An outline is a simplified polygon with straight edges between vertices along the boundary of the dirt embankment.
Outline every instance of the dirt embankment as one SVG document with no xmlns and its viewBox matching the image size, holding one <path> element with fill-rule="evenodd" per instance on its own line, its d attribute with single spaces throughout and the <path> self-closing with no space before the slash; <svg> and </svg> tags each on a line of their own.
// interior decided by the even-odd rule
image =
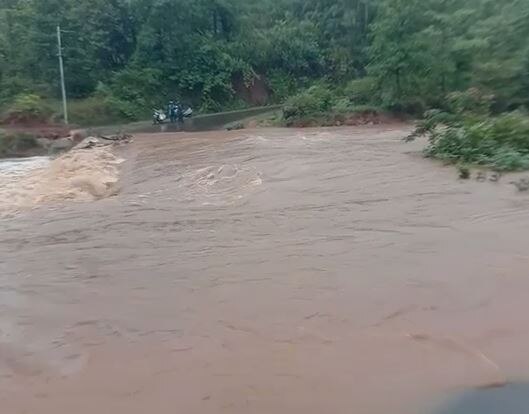
<svg viewBox="0 0 529 414">
<path fill-rule="evenodd" d="M 391 125 L 406 124 L 410 122 L 410 119 L 404 116 L 373 110 L 367 110 L 358 112 L 342 113 L 325 113 L 309 115 L 297 118 L 286 118 L 281 110 L 276 110 L 268 113 L 244 119 L 226 124 L 225 129 L 230 130 L 249 129 L 279 127 L 302 128 L 325 127 L 356 126 Z"/>
<path fill-rule="evenodd" d="M 1 126 L 2 129 L 8 133 L 15 134 L 26 134 L 31 135 L 37 138 L 43 138 L 53 140 L 61 138 L 68 137 L 71 131 L 71 127 L 60 124 L 10 124 L 8 125 Z"/>
<path fill-rule="evenodd" d="M 41 156 L 60 153 L 69 150 L 84 139 L 86 136 L 84 132 L 80 130 L 72 130 L 70 126 L 57 124 L 35 123 L 27 123 L 25 124 L 13 124 L 0 126 L 0 158 L 15 158 L 24 157 Z"/>
<path fill-rule="evenodd" d="M 67 151 L 74 147 L 77 142 L 70 136 L 67 137 L 54 139 L 44 138 L 36 138 L 29 134 L 20 133 L 13 135 L 9 134 L 5 136 L 0 136 L 0 158 L 22 158 L 53 155 Z"/>
<path fill-rule="evenodd" d="M 363 112 L 341 113 L 333 113 L 309 116 L 302 118 L 286 120 L 287 126 L 296 128 L 317 127 L 344 126 L 357 126 L 380 125 L 385 125 L 405 122 L 406 120 L 401 117 L 392 114 L 375 111 L 361 111 Z"/>
</svg>

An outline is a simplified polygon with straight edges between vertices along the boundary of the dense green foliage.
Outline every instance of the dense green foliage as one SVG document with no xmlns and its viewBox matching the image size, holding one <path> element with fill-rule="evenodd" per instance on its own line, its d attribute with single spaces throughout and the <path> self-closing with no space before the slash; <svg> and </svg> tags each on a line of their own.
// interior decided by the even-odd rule
<svg viewBox="0 0 529 414">
<path fill-rule="evenodd" d="M 52 107 L 39 96 L 34 94 L 22 94 L 14 97 L 9 107 L 5 112 L 3 121 L 6 123 L 46 122 L 53 113 Z"/>
<path fill-rule="evenodd" d="M 332 108 L 334 99 L 332 92 L 324 86 L 320 85 L 315 85 L 305 91 L 290 98 L 286 103 L 284 107 L 284 115 L 286 119 L 296 119 L 327 112 Z"/>
<path fill-rule="evenodd" d="M 426 150 L 426 155 L 455 163 L 472 164 L 488 166 L 498 171 L 512 171 L 529 169 L 529 119 L 526 115 L 518 113 L 508 113 L 496 117 L 470 118 L 464 118 L 456 122 L 440 125 L 435 123 L 431 124 L 433 128 L 427 131 L 430 143 Z"/>
<path fill-rule="evenodd" d="M 379 115 L 383 115 L 383 109 L 377 106 L 368 104 L 368 91 L 371 87 L 371 80 L 367 78 L 351 81 L 344 89 L 332 88 L 324 83 L 318 83 L 289 98 L 283 106 L 283 118 L 286 126 L 324 126 L 368 124 L 379 121 Z"/>
<path fill-rule="evenodd" d="M 59 97 L 55 25 L 62 26 L 67 88 L 70 99 L 90 99 L 75 117 L 82 123 L 99 117 L 136 119 L 147 115 L 150 110 L 175 96 L 203 110 L 216 110 L 241 106 L 241 87 L 250 87 L 258 80 L 266 82 L 269 102 L 282 102 L 295 95 L 287 106 L 303 112 L 333 108 L 339 112 L 360 105 L 375 105 L 389 110 L 420 114 L 424 109 L 436 107 L 446 110 L 446 98 L 451 92 L 477 88 L 492 97 L 491 112 L 496 113 L 527 107 L 529 99 L 529 0 L 109 0 L 3 0 L 0 4 L 0 106 L 8 107 L 18 95 L 29 94 L 54 99 Z M 321 85 L 340 96 L 331 103 Z"/>
<path fill-rule="evenodd" d="M 492 97 L 481 95 L 475 88 L 463 93 L 453 93 L 447 98 L 447 111 L 433 110 L 427 112 L 423 120 L 418 123 L 416 130 L 409 139 L 425 134 L 429 140 L 429 144 L 425 151 L 426 156 L 440 159 L 451 163 L 483 165 L 499 171 L 509 171 L 524 170 L 529 168 L 529 118 L 526 114 L 519 111 L 505 113 L 498 115 L 491 114 L 490 110 L 493 105 Z"/>
</svg>

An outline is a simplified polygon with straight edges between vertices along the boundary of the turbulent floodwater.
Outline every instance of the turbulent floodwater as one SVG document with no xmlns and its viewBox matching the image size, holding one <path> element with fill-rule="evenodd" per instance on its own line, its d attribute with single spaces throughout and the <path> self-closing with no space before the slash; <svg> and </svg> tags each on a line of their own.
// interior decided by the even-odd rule
<svg viewBox="0 0 529 414">
<path fill-rule="evenodd" d="M 516 193 L 508 183 L 457 181 L 454 170 L 423 159 L 417 154 L 420 144 L 402 144 L 406 126 L 317 130 L 268 130 L 139 136 L 122 154 L 120 194 L 95 202 L 73 203 L 84 199 L 39 198 L 38 210 L 18 210 L 16 216 L 0 221 L 0 404 L 3 413 L 75 414 L 112 413 L 224 413 L 235 414 L 304 413 L 413 414 L 434 412 L 449 396 L 462 391 L 529 379 L 528 275 L 529 197 Z"/>
<path fill-rule="evenodd" d="M 31 157 L 29 158 L 22 158 L 4 159 L 0 159 L 0 174 L 2 174 L 2 178 L 13 177 L 11 178 L 19 177 L 24 174 L 35 169 L 42 168 L 49 164 L 49 157 Z"/>
<path fill-rule="evenodd" d="M 59 203 L 67 200 L 78 201 L 91 201 L 107 197 L 118 191 L 116 186 L 119 172 L 118 167 L 124 161 L 113 154 L 109 147 L 99 147 L 89 150 L 73 150 L 51 161 L 48 157 L 37 157 L 14 160 L 0 161 L 0 218 L 12 217 L 23 211 L 38 207 L 44 204 Z"/>
</svg>

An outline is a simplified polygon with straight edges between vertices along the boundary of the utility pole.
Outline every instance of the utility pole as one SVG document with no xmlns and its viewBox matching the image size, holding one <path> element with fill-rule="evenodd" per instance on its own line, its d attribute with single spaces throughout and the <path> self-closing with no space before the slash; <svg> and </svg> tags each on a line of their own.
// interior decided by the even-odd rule
<svg viewBox="0 0 529 414">
<path fill-rule="evenodd" d="M 66 90 L 64 74 L 63 57 L 62 53 L 61 30 L 59 24 L 57 27 L 57 32 L 58 54 L 60 74 L 61 88 L 62 95 L 63 109 L 64 123 L 68 125 L 68 114 L 67 103 Z"/>
</svg>

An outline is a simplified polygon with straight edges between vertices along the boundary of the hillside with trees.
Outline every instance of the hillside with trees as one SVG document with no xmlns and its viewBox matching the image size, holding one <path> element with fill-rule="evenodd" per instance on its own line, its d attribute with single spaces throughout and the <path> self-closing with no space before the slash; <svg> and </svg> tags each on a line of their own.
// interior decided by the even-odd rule
<svg viewBox="0 0 529 414">
<path fill-rule="evenodd" d="M 254 103 L 243 92 L 258 84 L 262 91 L 259 103 L 289 103 L 287 114 L 293 119 L 317 113 L 342 112 L 365 106 L 419 115 L 429 108 L 448 110 L 448 95 L 473 89 L 490 98 L 490 112 L 497 113 L 526 108 L 529 102 L 529 0 L 131 0 L 4 0 L 0 5 L 0 106 L 6 108 L 21 95 L 30 95 L 52 101 L 60 97 L 55 25 L 62 27 L 67 88 L 73 111 L 92 119 L 104 114 L 127 121 L 142 118 L 154 107 L 173 97 L 184 100 L 202 111 L 214 111 L 244 107 Z"/>
</svg>

